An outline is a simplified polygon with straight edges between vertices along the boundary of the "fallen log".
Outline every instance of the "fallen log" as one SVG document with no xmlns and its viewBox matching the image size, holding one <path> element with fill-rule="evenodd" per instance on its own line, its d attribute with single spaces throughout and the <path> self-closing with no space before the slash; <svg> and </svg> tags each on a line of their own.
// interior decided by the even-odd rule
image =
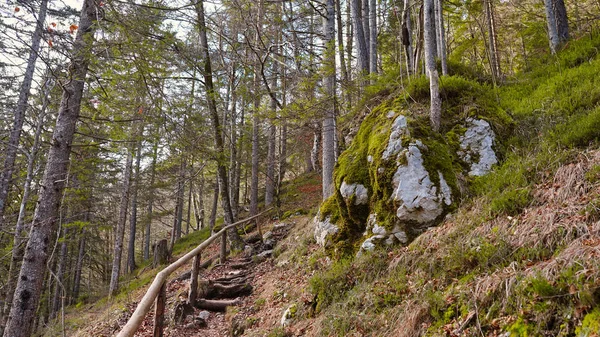
<svg viewBox="0 0 600 337">
<path fill-rule="evenodd" d="M 202 310 L 217 311 L 222 312 L 226 311 L 227 307 L 231 306 L 235 306 L 239 305 L 241 301 L 237 299 L 235 300 L 215 300 L 201 299 L 197 299 L 194 305 L 197 308 Z"/>
<path fill-rule="evenodd" d="M 218 283 L 208 280 L 199 280 L 198 285 L 197 293 L 198 297 L 206 299 L 225 298 L 235 298 L 250 295 L 253 289 L 251 285 L 247 284 L 238 284 L 226 285 Z"/>
</svg>

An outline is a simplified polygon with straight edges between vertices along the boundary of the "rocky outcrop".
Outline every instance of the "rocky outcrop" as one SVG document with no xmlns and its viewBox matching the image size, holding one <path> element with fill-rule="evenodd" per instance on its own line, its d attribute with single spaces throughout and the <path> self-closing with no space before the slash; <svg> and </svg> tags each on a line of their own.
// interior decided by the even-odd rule
<svg viewBox="0 0 600 337">
<path fill-rule="evenodd" d="M 493 148 L 495 141 L 495 135 L 490 125 L 487 121 L 479 119 L 468 118 L 466 121 L 467 127 L 465 134 L 460 137 L 460 150 L 458 153 L 462 160 L 470 165 L 470 171 L 467 173 L 471 176 L 480 176 L 484 175 L 490 171 L 493 165 L 497 164 L 498 160 L 495 152 Z"/>
<path fill-rule="evenodd" d="M 440 171 L 431 173 L 439 175 L 439 187 L 434 184 L 431 179 L 430 174 L 423 165 L 423 161 L 421 149 L 426 147 L 418 140 L 410 144 L 404 154 L 406 158 L 406 164 L 399 166 L 393 177 L 394 192 L 393 190 L 392 198 L 398 206 L 396 215 L 400 221 L 407 222 L 413 221 L 419 224 L 428 224 L 435 220 L 443 213 L 444 205 L 450 205 L 452 202 L 451 190 Z"/>
<path fill-rule="evenodd" d="M 380 104 L 363 121 L 348 147 L 340 156 L 334 173 L 337 192 L 321 207 L 321 213 L 315 220 L 315 240 L 323 246 L 334 244 L 333 252 L 349 253 L 358 250 L 362 252 L 373 250 L 379 245 L 406 244 L 429 227 L 438 225 L 455 207 L 466 184 L 465 176 L 480 176 L 489 172 L 497 162 L 495 129 L 505 133 L 512 120 L 502 110 L 485 100 L 485 89 L 464 79 L 457 79 L 461 89 L 453 92 L 454 104 L 470 103 L 464 106 L 453 108 L 444 124 L 442 133 L 431 131 L 428 120 L 419 110 L 412 113 L 406 110 L 408 106 L 403 99 L 391 99 Z M 459 99 L 463 95 L 470 96 Z M 465 114 L 472 116 L 465 118 Z"/>
<path fill-rule="evenodd" d="M 322 246 L 327 246 L 330 241 L 329 240 L 330 237 L 338 232 L 339 227 L 332 223 L 331 224 L 331 219 L 329 216 L 320 221 L 321 214 L 317 214 L 313 221 L 315 226 L 314 237 L 317 243 Z"/>
</svg>

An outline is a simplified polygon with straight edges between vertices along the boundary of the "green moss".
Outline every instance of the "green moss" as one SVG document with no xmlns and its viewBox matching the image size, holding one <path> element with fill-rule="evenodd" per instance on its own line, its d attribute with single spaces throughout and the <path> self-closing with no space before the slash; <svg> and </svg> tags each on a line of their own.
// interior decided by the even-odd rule
<svg viewBox="0 0 600 337">
<path fill-rule="evenodd" d="M 519 319 L 507 328 L 507 330 L 510 334 L 511 337 L 530 337 L 535 336 L 534 334 L 535 328 L 528 322 L 522 318 L 519 318 Z"/>
<path fill-rule="evenodd" d="M 592 311 L 586 314 L 582 322 L 581 326 L 577 327 L 575 333 L 579 337 L 583 337 L 594 336 L 600 333 L 600 308 L 597 307 Z"/>
</svg>

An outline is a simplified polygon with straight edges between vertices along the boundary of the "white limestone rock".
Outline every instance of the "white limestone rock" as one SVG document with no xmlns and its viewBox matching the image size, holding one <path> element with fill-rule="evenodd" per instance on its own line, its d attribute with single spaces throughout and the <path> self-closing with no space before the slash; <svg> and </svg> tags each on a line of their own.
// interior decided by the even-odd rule
<svg viewBox="0 0 600 337">
<path fill-rule="evenodd" d="M 320 221 L 320 212 L 314 219 L 315 228 L 314 235 L 316 242 L 320 245 L 324 247 L 329 244 L 329 238 L 333 235 L 338 232 L 339 228 L 335 224 L 331 223 L 330 217 L 326 217 L 323 221 Z"/>
<path fill-rule="evenodd" d="M 362 205 L 368 203 L 368 190 L 364 185 L 355 183 L 356 184 L 347 184 L 344 180 L 340 187 L 340 192 L 342 196 L 347 201 L 351 196 L 355 195 L 356 197 L 354 201 L 354 205 Z"/>
<path fill-rule="evenodd" d="M 438 172 L 440 179 L 440 188 L 439 190 L 431 180 L 430 175 L 424 167 L 421 150 L 425 146 L 419 141 L 410 144 L 404 154 L 406 157 L 406 164 L 399 166 L 393 177 L 394 190 L 391 198 L 399 205 L 396 214 L 398 218 L 401 222 L 416 222 L 420 224 L 429 224 L 438 218 L 443 212 L 443 202 L 448 205 L 452 203 L 450 187 L 447 184 L 441 172 Z"/>
<path fill-rule="evenodd" d="M 297 306 L 296 304 L 292 304 L 285 310 L 280 321 L 280 322 L 282 326 L 289 326 L 295 317 L 297 312 Z"/>
<path fill-rule="evenodd" d="M 494 151 L 493 146 L 495 142 L 495 135 L 490 125 L 487 121 L 478 119 L 467 118 L 467 129 L 464 135 L 459 138 L 461 150 L 457 153 L 465 162 L 469 163 L 471 168 L 469 172 L 469 176 L 480 176 L 484 175 L 490 171 L 493 165 L 497 164 L 498 160 Z"/>
<path fill-rule="evenodd" d="M 382 155 L 382 159 L 386 160 L 395 156 L 403 149 L 402 142 L 402 136 L 409 135 L 407 120 L 405 116 L 401 115 L 395 119 L 392 125 L 391 131 L 389 139 L 388 144 Z"/>
</svg>

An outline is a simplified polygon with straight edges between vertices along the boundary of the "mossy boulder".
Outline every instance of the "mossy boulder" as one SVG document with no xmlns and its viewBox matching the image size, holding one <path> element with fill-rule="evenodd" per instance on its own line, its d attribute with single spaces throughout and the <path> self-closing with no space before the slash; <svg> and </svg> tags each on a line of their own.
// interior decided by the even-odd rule
<svg viewBox="0 0 600 337">
<path fill-rule="evenodd" d="M 466 176 L 472 175 L 479 176 L 490 170 L 499 160 L 496 132 L 505 133 L 510 129 L 512 121 L 495 103 L 478 83 L 455 77 L 446 83 L 456 84 L 457 88 L 446 88 L 446 94 L 452 98 L 443 112 L 443 128 L 441 132 L 433 132 L 430 127 L 427 114 L 421 103 L 414 101 L 414 96 L 418 98 L 424 95 L 414 88 L 377 106 L 362 122 L 356 136 L 348 148 L 340 155 L 334 171 L 335 194 L 324 202 L 315 221 L 317 241 L 322 244 L 329 243 L 329 247 L 335 255 L 351 254 L 359 250 L 371 250 L 380 242 L 406 244 L 429 227 L 439 224 L 447 214 L 456 208 L 463 189 L 458 187 L 466 185 Z M 419 87 L 421 81 L 416 81 L 414 86 Z"/>
</svg>

